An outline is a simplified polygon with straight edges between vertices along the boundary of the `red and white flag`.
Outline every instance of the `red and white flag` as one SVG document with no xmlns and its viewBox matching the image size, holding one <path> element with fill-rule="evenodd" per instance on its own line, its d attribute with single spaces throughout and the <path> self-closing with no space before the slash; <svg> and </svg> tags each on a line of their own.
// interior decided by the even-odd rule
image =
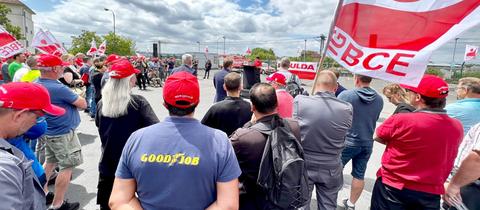
<svg viewBox="0 0 480 210">
<path fill-rule="evenodd" d="M 106 50 L 106 39 L 105 42 L 104 40 L 98 48 L 98 54 L 100 55 L 104 55 Z"/>
<path fill-rule="evenodd" d="M 63 50 L 59 47 L 59 45 L 55 43 L 55 41 L 50 38 L 47 33 L 40 29 L 35 35 L 33 38 L 32 42 L 32 46 L 39 50 L 40 52 L 59 56 L 63 54 Z"/>
<path fill-rule="evenodd" d="M 466 45 L 466 49 L 464 57 L 464 61 L 468 61 L 476 59 L 476 58 L 479 54 L 478 50 L 479 46 Z"/>
<path fill-rule="evenodd" d="M 205 49 L 205 57 L 208 58 L 208 52 L 209 54 L 208 46 L 206 46 Z"/>
<path fill-rule="evenodd" d="M 93 56 L 97 54 L 98 52 L 96 44 L 95 39 L 92 39 L 91 46 L 87 53 L 86 54 L 90 56 Z"/>
<path fill-rule="evenodd" d="M 23 46 L 20 42 L 16 40 L 14 36 L 13 36 L 0 25 L 0 57 L 3 58 L 7 58 L 24 51 L 24 47 Z"/>
<path fill-rule="evenodd" d="M 248 46 L 245 52 L 246 55 L 251 55 L 252 52 L 250 48 Z"/>
<path fill-rule="evenodd" d="M 67 53 L 67 50 L 63 47 L 62 43 L 57 40 L 49 30 L 45 31 L 46 36 L 52 41 L 54 42 L 57 47 L 62 53 L 63 54 Z"/>
<path fill-rule="evenodd" d="M 361 74 L 389 81 L 413 86 L 417 86 L 423 75 L 431 55 L 433 51 L 465 31 L 480 23 L 480 0 L 465 0 L 461 1 L 455 0 L 384 0 L 380 1 L 370 0 L 345 0 L 339 10 L 327 51 L 328 55 L 350 71 Z"/>
</svg>

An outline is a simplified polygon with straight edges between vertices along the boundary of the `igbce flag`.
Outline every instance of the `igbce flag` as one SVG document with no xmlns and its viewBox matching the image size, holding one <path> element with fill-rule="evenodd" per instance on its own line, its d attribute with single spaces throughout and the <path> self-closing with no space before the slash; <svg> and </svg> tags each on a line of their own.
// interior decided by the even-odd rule
<svg viewBox="0 0 480 210">
<path fill-rule="evenodd" d="M 352 72 L 406 85 L 417 86 L 423 75 L 432 52 L 439 47 L 480 22 L 480 0 L 474 0 L 373 0 L 345 0 L 339 11 L 327 52 L 330 57 Z"/>
<path fill-rule="evenodd" d="M 478 46 L 466 45 L 466 49 L 464 57 L 464 61 L 474 60 L 478 54 L 479 53 L 478 50 L 479 47 Z"/>
<path fill-rule="evenodd" d="M 55 55 L 59 56 L 63 54 L 63 51 L 61 47 L 59 47 L 51 37 L 41 29 L 36 33 L 32 41 L 32 46 L 34 47 L 43 53 Z"/>
<path fill-rule="evenodd" d="M 7 31 L 0 25 L 0 58 L 7 58 L 24 51 L 24 48 L 22 44 L 18 41 Z"/>
</svg>

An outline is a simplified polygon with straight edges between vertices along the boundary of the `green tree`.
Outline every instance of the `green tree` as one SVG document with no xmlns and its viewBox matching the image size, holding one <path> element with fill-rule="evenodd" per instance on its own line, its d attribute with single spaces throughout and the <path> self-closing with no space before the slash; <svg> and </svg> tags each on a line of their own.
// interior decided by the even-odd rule
<svg viewBox="0 0 480 210">
<path fill-rule="evenodd" d="M 106 54 L 110 54 L 114 53 L 118 55 L 133 55 L 135 51 L 135 42 L 129 38 L 122 37 L 115 34 L 115 35 L 111 32 L 108 34 L 103 36 L 103 39 L 106 40 L 107 46 L 106 50 Z"/>
<path fill-rule="evenodd" d="M 5 5 L 4 4 L 0 4 L 0 25 L 4 26 L 4 28 L 18 40 L 25 39 L 21 32 L 21 28 L 18 26 L 16 26 L 12 25 L 10 21 L 7 17 L 7 16 L 11 11 L 12 10 Z"/>
<path fill-rule="evenodd" d="M 251 60 L 253 60 L 257 57 L 258 57 L 262 60 L 275 60 L 276 58 L 274 51 L 270 48 L 271 49 L 258 48 L 254 48 L 252 51 L 251 55 L 247 56 L 245 56 Z"/>
<path fill-rule="evenodd" d="M 75 37 L 72 37 L 72 46 L 69 50 L 70 53 L 76 55 L 74 54 L 81 53 L 85 53 L 90 49 L 91 45 L 91 42 L 94 38 L 97 45 L 98 46 L 103 40 L 100 36 L 96 35 L 96 32 L 94 32 L 82 30 L 82 34 L 79 35 Z"/>
</svg>

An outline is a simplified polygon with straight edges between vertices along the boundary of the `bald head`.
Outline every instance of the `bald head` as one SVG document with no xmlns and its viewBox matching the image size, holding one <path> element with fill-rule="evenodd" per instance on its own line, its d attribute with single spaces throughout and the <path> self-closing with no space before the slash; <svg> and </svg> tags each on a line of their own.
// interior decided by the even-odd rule
<svg viewBox="0 0 480 210">
<path fill-rule="evenodd" d="M 337 78 L 334 72 L 333 72 L 329 70 L 322 70 L 318 75 L 318 77 L 317 82 L 315 86 L 315 91 L 318 92 L 326 92 L 324 91 L 333 92 L 333 94 L 336 90 L 338 86 L 337 82 Z"/>
</svg>

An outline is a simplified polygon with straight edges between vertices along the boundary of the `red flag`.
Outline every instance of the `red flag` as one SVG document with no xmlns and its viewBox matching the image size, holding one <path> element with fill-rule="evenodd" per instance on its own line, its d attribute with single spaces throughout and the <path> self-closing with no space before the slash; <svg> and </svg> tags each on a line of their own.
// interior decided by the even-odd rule
<svg viewBox="0 0 480 210">
<path fill-rule="evenodd" d="M 24 51 L 24 48 L 22 44 L 18 41 L 7 31 L 0 25 L 0 57 L 3 58 L 7 58 Z"/>
<path fill-rule="evenodd" d="M 87 53 L 85 54 L 92 56 L 96 55 L 98 52 L 97 53 L 97 48 L 96 43 L 94 39 L 92 39 L 91 46 Z"/>
<path fill-rule="evenodd" d="M 98 54 L 103 55 L 105 54 L 106 48 L 106 41 L 103 41 L 99 47 L 98 50 Z"/>
<path fill-rule="evenodd" d="M 54 40 L 52 40 L 41 28 L 35 35 L 32 41 L 32 46 L 34 47 L 43 53 L 55 55 L 59 55 L 63 54 L 63 50 L 56 44 Z"/>
<path fill-rule="evenodd" d="M 478 48 L 478 46 L 466 45 L 466 49 L 464 59 L 464 61 L 474 60 L 478 55 L 479 54 L 478 51 L 479 46 Z"/>
<path fill-rule="evenodd" d="M 248 46 L 245 53 L 246 55 L 250 55 L 252 52 Z"/>
<path fill-rule="evenodd" d="M 340 8 L 328 48 L 327 54 L 352 72 L 407 85 L 416 86 L 422 78 L 432 52 L 447 42 L 480 22 L 480 1 L 476 0 L 444 0 L 440 1 L 432 0 L 388 0 L 382 1 L 360 0 L 345 0 Z"/>
</svg>

